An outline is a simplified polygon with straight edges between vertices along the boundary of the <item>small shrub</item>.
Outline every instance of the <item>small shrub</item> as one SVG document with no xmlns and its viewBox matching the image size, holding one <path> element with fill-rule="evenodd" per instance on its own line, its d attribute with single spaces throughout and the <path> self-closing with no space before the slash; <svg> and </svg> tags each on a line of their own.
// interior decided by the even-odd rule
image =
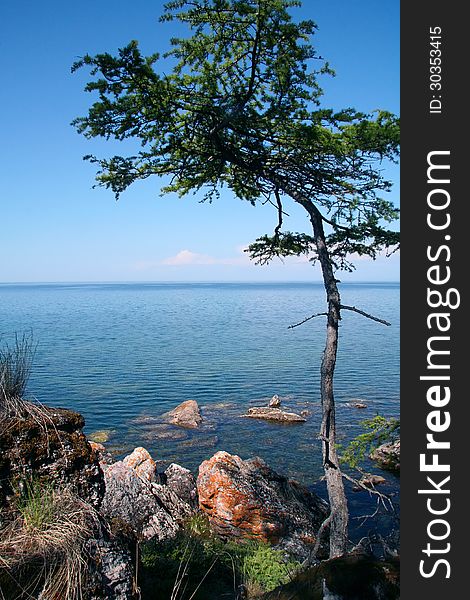
<svg viewBox="0 0 470 600">
<path fill-rule="evenodd" d="M 144 544 L 141 549 L 141 560 L 147 580 L 154 578 L 151 585 L 143 585 L 144 591 L 143 598 L 166 597 L 176 600 L 189 600 L 193 598 L 212 600 L 217 597 L 216 588 L 222 597 L 224 591 L 234 593 L 239 585 L 243 586 L 248 598 L 255 598 L 289 581 L 300 568 L 300 563 L 287 559 L 282 551 L 276 550 L 266 543 L 251 541 L 237 542 L 233 541 L 225 542 L 212 533 L 207 519 L 204 515 L 196 514 L 186 521 L 185 527 L 175 538 L 163 542 L 151 541 Z M 157 590 L 160 595 L 154 595 Z M 150 592 L 146 595 L 147 587 Z M 184 579 L 185 586 L 181 585 Z"/>
<path fill-rule="evenodd" d="M 240 556 L 239 554 L 241 575 L 249 597 L 255 596 L 261 593 L 271 591 L 280 585 L 288 583 L 300 567 L 300 563 L 290 560 L 286 560 L 282 551 L 273 549 L 272 547 L 264 543 L 257 542 L 245 544 Z"/>
<path fill-rule="evenodd" d="M 189 517 L 186 521 L 184 525 L 185 530 L 189 535 L 198 537 L 206 539 L 213 537 L 210 525 L 209 520 L 205 514 L 198 512 Z"/>
</svg>

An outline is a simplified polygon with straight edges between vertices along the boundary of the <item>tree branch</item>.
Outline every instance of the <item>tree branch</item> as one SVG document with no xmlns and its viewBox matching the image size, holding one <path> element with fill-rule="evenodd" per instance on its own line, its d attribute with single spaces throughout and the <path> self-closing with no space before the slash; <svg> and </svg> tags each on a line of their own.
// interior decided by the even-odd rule
<svg viewBox="0 0 470 600">
<path fill-rule="evenodd" d="M 387 326 L 391 326 L 391 323 L 389 322 L 374 316 L 359 309 L 353 306 L 341 305 L 340 304 L 340 309 L 349 310 L 357 313 L 362 315 L 363 316 L 372 320 L 383 324 Z"/>
<path fill-rule="evenodd" d="M 328 313 L 324 312 L 322 313 L 318 313 L 310 316 L 301 321 L 295 324 L 288 326 L 288 329 L 292 329 L 299 326 L 312 319 L 319 316 L 328 316 Z"/>
<path fill-rule="evenodd" d="M 278 223 L 276 227 L 275 226 L 274 235 L 275 243 L 278 244 L 279 242 L 279 233 L 282 227 L 283 219 L 283 210 L 282 203 L 280 197 L 278 188 L 277 187 L 274 191 L 275 196 L 277 205 L 278 215 Z"/>
<path fill-rule="evenodd" d="M 373 485 L 371 487 L 367 486 L 359 480 L 356 479 L 341 471 L 342 477 L 354 485 L 359 487 L 365 491 L 369 492 L 372 496 L 372 494 L 376 495 L 386 510 L 387 508 L 385 503 L 386 501 L 393 511 L 393 505 L 390 497 L 377 490 Z"/>
<path fill-rule="evenodd" d="M 326 529 L 330 525 L 332 518 L 332 513 L 330 513 L 326 519 L 322 523 L 318 531 L 316 540 L 315 545 L 307 560 L 316 559 L 318 552 L 320 548 L 322 535 L 323 535 Z"/>
</svg>

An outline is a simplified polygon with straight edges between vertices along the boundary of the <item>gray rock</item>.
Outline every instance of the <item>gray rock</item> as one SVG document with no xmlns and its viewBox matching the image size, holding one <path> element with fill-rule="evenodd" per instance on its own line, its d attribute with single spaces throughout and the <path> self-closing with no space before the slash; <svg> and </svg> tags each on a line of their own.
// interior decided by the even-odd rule
<svg viewBox="0 0 470 600">
<path fill-rule="evenodd" d="M 118 461 L 111 465 L 103 465 L 106 489 L 101 509 L 102 514 L 109 519 L 118 518 L 125 522 L 138 536 L 144 539 L 154 539 L 163 540 L 174 536 L 185 519 L 195 512 L 194 507 L 195 503 L 190 494 L 196 495 L 195 484 L 191 493 L 191 481 L 183 468 L 176 465 L 170 470 L 169 475 L 159 478 L 161 482 L 156 483 L 147 477 L 148 471 L 147 467 L 142 474 L 138 469 L 144 463 L 126 458 L 122 461 Z M 145 449 L 139 449 L 140 454 Z"/>
<path fill-rule="evenodd" d="M 135 561 L 130 548 L 130 540 L 124 540 L 119 537 L 105 535 L 101 538 L 89 541 L 88 550 L 91 561 L 85 596 L 91 600 L 100 600 L 104 597 L 108 600 L 130 600 L 135 598 L 133 565 Z"/>
<path fill-rule="evenodd" d="M 198 507 L 198 502 L 196 484 L 196 480 L 192 473 L 187 469 L 175 463 L 171 463 L 164 472 L 164 481 L 169 488 L 177 495 L 179 499 L 195 509 Z"/>
</svg>

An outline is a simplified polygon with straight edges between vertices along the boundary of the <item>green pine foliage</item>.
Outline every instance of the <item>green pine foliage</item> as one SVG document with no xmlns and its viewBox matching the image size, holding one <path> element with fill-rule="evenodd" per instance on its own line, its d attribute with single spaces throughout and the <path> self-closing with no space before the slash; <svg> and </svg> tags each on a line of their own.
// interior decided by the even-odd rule
<svg viewBox="0 0 470 600">
<path fill-rule="evenodd" d="M 72 70 L 89 67 L 92 77 L 85 90 L 97 97 L 86 114 L 72 123 L 85 137 L 135 141 L 134 154 L 107 158 L 85 157 L 98 166 L 97 184 L 111 189 L 118 198 L 134 181 L 160 175 L 170 182 L 161 190 L 182 195 L 201 192 L 203 201 L 217 199 L 223 186 L 231 190 L 237 197 L 250 203 L 271 202 L 278 211 L 279 221 L 274 236 L 261 236 L 248 250 L 259 263 L 291 254 L 310 254 L 314 260 L 316 248 L 311 237 L 293 232 L 280 233 L 283 211 L 280 206 L 289 198 L 308 209 L 312 203 L 319 210 L 328 229 L 328 247 L 335 268 L 353 270 L 350 253 L 375 257 L 379 251 L 392 252 L 398 245 L 398 233 L 387 225 L 398 218 L 398 210 L 381 196 L 392 188 L 383 175 L 383 162 L 397 159 L 399 144 L 399 120 L 384 109 L 368 115 L 351 108 L 335 111 L 322 105 L 321 77 L 334 74 L 326 61 L 318 54 L 312 42 L 317 28 L 312 20 L 295 21 L 290 13 L 300 2 L 281 0 L 200 0 L 185 2 L 179 0 L 167 3 L 161 22 L 177 22 L 187 28 L 188 36 L 169 39 L 168 53 L 143 56 L 135 40 L 115 54 L 86 55 L 72 66 Z"/>
<path fill-rule="evenodd" d="M 358 468 L 363 460 L 379 446 L 387 442 L 392 442 L 400 438 L 400 420 L 393 418 L 386 418 L 377 414 L 374 418 L 362 421 L 361 425 L 365 428 L 365 432 L 355 437 L 341 453 L 341 461 L 352 468 Z"/>
</svg>

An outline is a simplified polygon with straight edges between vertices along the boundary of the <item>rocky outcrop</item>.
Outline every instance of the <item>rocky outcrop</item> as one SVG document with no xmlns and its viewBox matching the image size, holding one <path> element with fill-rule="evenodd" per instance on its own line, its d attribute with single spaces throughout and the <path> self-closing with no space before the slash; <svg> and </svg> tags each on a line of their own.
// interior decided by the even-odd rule
<svg viewBox="0 0 470 600">
<path fill-rule="evenodd" d="M 371 453 L 370 458 L 376 462 L 382 468 L 396 473 L 400 473 L 400 440 L 397 441 L 386 443 L 380 446 Z"/>
<path fill-rule="evenodd" d="M 280 397 L 276 394 L 270 400 L 268 404 L 269 407 L 274 408 L 279 408 L 281 405 L 281 401 Z"/>
<path fill-rule="evenodd" d="M 368 556 L 360 555 L 347 555 L 342 557 L 326 561 L 309 569 L 293 578 L 291 582 L 263 596 L 263 600 L 398 600 L 400 596 L 399 559 L 392 559 L 388 561 L 380 561 Z"/>
<path fill-rule="evenodd" d="M 172 464 L 162 475 L 157 478 L 155 463 L 146 450 L 138 447 L 133 453 L 122 460 L 109 465 L 103 464 L 105 478 L 106 490 L 101 509 L 102 514 L 108 519 L 118 518 L 127 524 L 139 538 L 163 540 L 175 536 L 182 522 L 195 511 L 196 493 L 194 479 L 187 470 Z"/>
<path fill-rule="evenodd" d="M 100 506 L 104 491 L 104 477 L 98 461 L 98 455 L 88 442 L 82 430 L 85 423 L 82 415 L 70 410 L 42 406 L 34 407 L 14 415 L 3 416 L 0 423 L 0 504 L 7 502 L 16 481 L 29 477 L 44 478 L 50 482 L 68 486 L 73 492 L 96 508 Z"/>
<path fill-rule="evenodd" d="M 316 534 L 327 513 L 327 505 L 323 500 L 296 482 L 278 474 L 259 458 L 244 460 L 237 456 L 224 452 L 217 452 L 212 458 L 201 464 L 197 481 L 200 508 L 207 515 L 214 530 L 223 537 L 250 538 L 261 540 L 277 546 L 296 556 L 305 557 L 316 540 Z"/>
<path fill-rule="evenodd" d="M 242 416 L 253 418 L 279 422 L 306 422 L 305 418 L 298 414 L 284 411 L 279 408 L 274 408 L 269 406 L 267 407 L 253 407 L 248 409 L 247 413 Z"/>
<path fill-rule="evenodd" d="M 199 427 L 203 420 L 200 411 L 198 404 L 195 400 L 187 400 L 165 415 L 164 415 L 170 423 L 182 427 L 192 429 Z"/>
</svg>

